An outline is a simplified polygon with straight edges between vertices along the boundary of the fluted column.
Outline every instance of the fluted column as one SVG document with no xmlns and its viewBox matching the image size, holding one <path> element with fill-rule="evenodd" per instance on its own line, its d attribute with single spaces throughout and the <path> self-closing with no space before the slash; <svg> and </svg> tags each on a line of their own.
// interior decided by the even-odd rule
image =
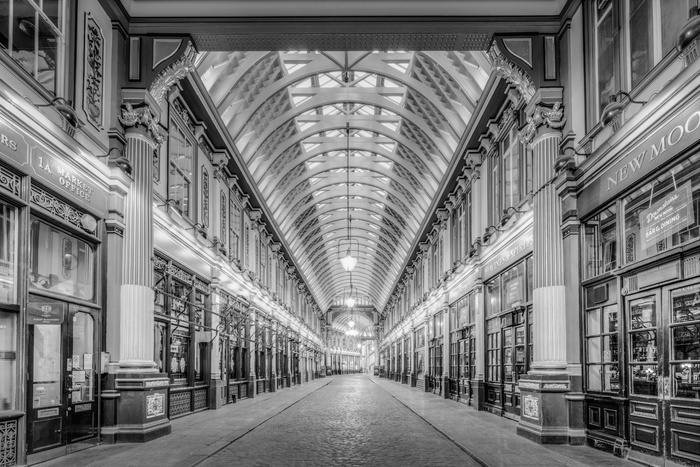
<svg viewBox="0 0 700 467">
<path fill-rule="evenodd" d="M 270 374 L 270 380 L 269 387 L 270 392 L 275 392 L 277 387 L 277 374 L 276 370 L 277 360 L 277 329 L 278 325 L 277 322 L 273 322 L 270 334 L 271 342 L 271 353 L 272 351 Z"/>
<path fill-rule="evenodd" d="M 256 318 L 257 314 L 255 309 L 251 307 L 249 315 L 249 331 L 248 333 L 250 350 L 248 355 L 249 361 L 248 390 L 248 397 L 252 398 L 255 397 L 256 389 L 256 360 L 257 346 L 256 325 L 257 327 Z"/>
<path fill-rule="evenodd" d="M 442 364 L 443 374 L 441 375 L 442 381 L 442 396 L 445 398 L 449 398 L 449 393 L 450 377 L 449 373 L 450 367 L 450 335 L 451 331 L 450 324 L 450 310 L 446 303 L 443 309 L 443 335 Z M 444 298 L 447 300 L 447 296 Z"/>
<path fill-rule="evenodd" d="M 155 147 L 163 141 L 164 136 L 157 122 L 157 118 L 152 107 L 145 103 L 137 106 L 126 102 L 120 120 L 125 127 L 126 148 L 125 155 L 132 166 L 133 183 L 125 202 L 125 222 L 122 279 L 120 290 L 120 360 L 118 365 L 122 368 L 151 370 L 156 367 L 153 357 L 154 339 L 154 312 L 153 308 L 154 292 L 152 287 L 153 225 L 152 200 L 153 154 Z"/>
<path fill-rule="evenodd" d="M 531 368 L 539 372 L 561 371 L 566 369 L 566 336 L 565 287 L 563 261 L 563 247 L 560 228 L 561 220 L 560 200 L 552 182 L 554 161 L 559 153 L 560 131 L 548 128 L 533 139 L 532 146 L 535 171 L 533 179 L 535 187 L 539 187 L 533 197 L 533 210 L 534 214 L 533 233 L 534 290 L 533 301 L 534 318 L 533 331 L 533 360 Z"/>
</svg>

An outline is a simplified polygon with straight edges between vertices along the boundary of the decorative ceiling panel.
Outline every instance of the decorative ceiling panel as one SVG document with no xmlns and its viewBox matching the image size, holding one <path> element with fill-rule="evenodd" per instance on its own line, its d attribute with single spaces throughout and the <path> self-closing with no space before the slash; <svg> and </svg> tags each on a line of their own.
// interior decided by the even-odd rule
<svg viewBox="0 0 700 467">
<path fill-rule="evenodd" d="M 206 52 L 199 55 L 197 69 L 275 221 L 322 312 L 336 307 L 352 285 L 363 305 L 383 310 L 431 206 L 472 114 L 491 70 L 487 55 L 465 46 L 466 35 L 437 35 L 400 39 L 387 35 L 339 35 L 317 44 L 319 39 L 312 34 L 294 36 L 301 46 L 314 43 L 318 49 L 377 50 L 412 48 L 428 50 L 434 41 L 451 42 L 453 52 L 355 52 Z M 351 274 L 343 270 L 338 260 L 338 241 L 349 237 L 359 242 L 359 262 Z M 227 37 L 226 49 L 260 50 L 261 44 L 274 46 L 276 38 Z M 202 35 L 197 44 L 221 44 L 219 39 Z M 473 38 L 476 49 L 485 49 L 485 45 Z M 363 328 L 369 328 L 373 321 L 368 318 Z"/>
</svg>

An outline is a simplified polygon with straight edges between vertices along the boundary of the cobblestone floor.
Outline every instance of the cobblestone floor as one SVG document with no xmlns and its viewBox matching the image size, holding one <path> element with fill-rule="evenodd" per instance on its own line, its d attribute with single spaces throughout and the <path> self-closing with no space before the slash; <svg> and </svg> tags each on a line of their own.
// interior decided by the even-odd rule
<svg viewBox="0 0 700 467">
<path fill-rule="evenodd" d="M 480 465 L 447 438 L 362 374 L 338 378 L 253 430 L 201 464 L 208 467 L 237 465 L 256 466 L 410 466 L 476 466 Z"/>
<path fill-rule="evenodd" d="M 539 445 L 517 435 L 515 422 L 391 381 L 367 375 L 345 375 L 319 379 L 272 393 L 267 393 L 213 410 L 204 411 L 172 420 L 172 434 L 143 444 L 101 445 L 37 465 L 41 467 L 111 467 L 326 466 L 462 466 L 483 465 L 487 466 L 580 467 L 594 466 L 609 467 L 640 465 L 585 446 Z"/>
</svg>

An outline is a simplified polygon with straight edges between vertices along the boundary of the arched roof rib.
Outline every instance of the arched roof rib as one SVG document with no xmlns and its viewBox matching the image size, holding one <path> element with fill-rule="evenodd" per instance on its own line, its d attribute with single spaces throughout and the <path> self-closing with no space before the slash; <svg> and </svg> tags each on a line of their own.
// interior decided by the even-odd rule
<svg viewBox="0 0 700 467">
<path fill-rule="evenodd" d="M 409 58 L 414 53 L 398 54 L 367 54 L 364 59 L 355 64 L 353 68 L 354 73 L 370 74 L 390 79 L 420 94 L 437 108 L 442 109 L 446 119 L 454 130 L 458 132 L 462 132 L 475 107 L 475 103 L 466 91 L 459 87 L 454 90 L 462 97 L 454 100 L 467 111 L 460 113 L 447 103 L 443 102 L 435 89 L 428 86 L 422 82 L 390 65 Z M 284 73 L 284 77 L 276 81 L 273 85 L 266 87 L 265 91 L 256 95 L 256 99 L 243 111 L 231 116 L 230 120 L 224 119 L 233 136 L 236 140 L 244 127 L 267 99 L 271 98 L 278 92 L 291 88 L 296 84 L 314 76 L 335 72 L 343 68 L 338 63 L 331 60 L 323 60 L 328 56 L 323 54 L 307 54 L 302 57 L 311 57 L 304 59 L 295 54 L 294 58 L 297 63 L 306 63 L 293 73 Z M 213 100 L 220 112 L 226 113 L 228 108 L 235 104 L 232 96 L 226 100 Z M 245 77 L 245 73 L 237 73 L 238 80 L 233 82 L 229 80 L 222 81 L 221 85 L 231 88 L 237 88 L 241 80 Z M 272 52 L 267 55 L 256 55 L 257 61 L 248 61 L 248 67 L 253 70 L 259 63 L 277 52 Z M 218 84 L 214 88 L 217 95 L 221 95 Z M 437 54 L 427 55 L 432 61 Z M 292 56 L 284 53 L 282 58 Z M 346 83 L 350 86 L 357 80 Z"/>
<path fill-rule="evenodd" d="M 290 227 L 298 221 L 300 216 L 309 215 L 308 210 L 312 207 L 320 205 L 322 210 L 327 207 L 324 205 L 328 203 L 331 210 L 337 210 L 346 208 L 347 201 L 338 199 L 346 195 L 345 190 L 341 190 L 339 186 L 334 186 L 332 190 L 311 199 L 300 205 L 293 205 L 293 208 L 288 209 L 289 215 L 284 215 L 283 211 L 279 216 L 280 221 L 279 224 L 282 231 L 286 232 L 290 231 Z M 373 207 L 372 203 L 380 203 L 391 207 L 395 212 L 403 212 L 400 206 L 393 201 L 386 198 L 381 197 L 370 190 L 364 190 L 360 191 L 356 186 L 354 192 L 350 197 L 357 196 L 364 198 L 366 202 L 361 205 L 355 203 L 352 207 L 359 207 L 368 211 L 375 212 L 380 215 L 384 215 L 383 211 L 378 211 Z M 404 219 L 414 233 L 418 228 L 421 221 L 414 210 L 413 216 Z M 314 213 L 316 217 L 327 212 L 316 209 Z M 300 226 L 306 220 L 301 218 Z M 299 211 L 302 214 L 296 215 Z"/>
<path fill-rule="evenodd" d="M 299 202 L 318 192 L 325 191 L 312 199 L 319 200 L 318 196 L 326 195 L 323 200 L 337 196 L 335 193 L 342 188 L 345 192 L 345 173 L 336 173 L 320 176 L 317 182 L 291 195 L 296 187 L 291 188 L 284 197 L 279 197 L 279 201 L 275 200 L 269 207 L 282 219 L 280 209 L 289 210 L 289 215 L 284 218 L 294 217 L 299 209 L 290 209 L 296 207 Z M 424 205 L 409 192 L 410 198 L 406 197 L 404 193 L 396 190 L 391 183 L 384 183 L 372 174 L 362 173 L 353 173 L 353 184 L 367 186 L 376 190 L 386 192 L 401 201 L 406 207 L 410 206 L 428 209 Z M 417 217 L 415 211 L 408 211 L 412 214 L 403 219 L 407 225 L 412 218 L 416 220 L 415 229 L 419 227 L 421 219 Z M 376 202 L 384 203 L 386 201 L 376 198 Z M 357 192 L 354 196 L 365 196 Z M 318 209 L 318 215 L 323 215 L 322 211 Z M 301 208 L 308 205 L 302 203 Z"/>
<path fill-rule="evenodd" d="M 346 120 L 342 117 L 330 117 L 324 122 L 320 122 L 304 131 L 298 132 L 276 147 L 274 152 L 265 158 L 256 159 L 256 163 L 250 165 L 253 176 L 257 178 L 264 178 L 272 174 L 284 174 L 294 165 L 327 151 L 345 151 L 348 142 L 347 137 L 337 136 L 331 137 L 322 135 L 334 130 L 345 131 Z M 431 188 L 436 189 L 439 180 L 436 166 L 432 165 L 430 172 L 421 172 L 419 167 L 407 160 L 386 149 L 380 144 L 397 143 L 415 152 L 419 150 L 415 144 L 396 131 L 390 132 L 389 128 L 378 122 L 363 122 L 353 119 L 353 129 L 357 131 L 365 131 L 378 134 L 371 138 L 350 137 L 350 151 L 364 150 L 379 154 L 403 167 L 417 178 L 426 180 Z M 320 142 L 329 145 L 333 144 L 332 149 L 326 146 L 310 151 L 305 151 L 303 159 L 296 158 L 291 161 L 280 161 L 281 157 L 294 146 L 300 144 L 314 144 Z M 374 143 L 373 147 L 368 143 Z"/>
<path fill-rule="evenodd" d="M 348 237 L 348 215 L 353 216 L 349 235 L 358 242 L 360 260 L 352 274 L 352 285 L 376 311 L 384 308 L 425 219 L 449 167 L 491 71 L 487 56 L 481 52 L 268 52 L 231 51 L 203 53 L 197 60 L 197 69 L 246 167 L 245 174 L 256 186 L 274 221 L 272 226 L 282 237 L 322 312 L 330 308 L 350 287 L 350 275 L 338 264 L 338 240 Z M 336 314 L 339 326 L 347 325 L 348 312 Z"/>
<path fill-rule="evenodd" d="M 295 107 L 273 117 L 252 143 L 241 145 L 241 155 L 246 162 L 250 163 L 252 158 L 258 156 L 258 146 L 279 127 L 292 120 L 298 115 L 323 106 L 346 103 L 367 105 L 386 109 L 396 114 L 404 120 L 409 122 L 419 129 L 437 150 L 438 154 L 430 154 L 437 160 L 436 162 L 443 172 L 456 147 L 457 142 L 451 134 L 449 138 L 439 132 L 434 131 L 430 124 L 407 109 L 393 102 L 379 94 L 363 93 L 354 93 L 345 88 L 326 90 L 320 89 L 318 94 L 311 97 Z"/>
</svg>

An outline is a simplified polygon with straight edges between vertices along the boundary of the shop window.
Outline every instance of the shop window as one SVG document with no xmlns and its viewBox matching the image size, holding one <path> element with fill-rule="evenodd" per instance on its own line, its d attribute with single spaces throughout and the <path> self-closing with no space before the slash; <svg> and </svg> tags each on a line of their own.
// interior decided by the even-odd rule
<svg viewBox="0 0 700 467">
<path fill-rule="evenodd" d="M 70 296 L 84 300 L 94 301 L 95 291 L 95 255 L 93 246 L 46 223 L 33 218 L 31 222 L 30 239 L 29 287 L 34 289 L 45 290 Z"/>
<path fill-rule="evenodd" d="M 0 3 L 0 44 L 11 57 L 47 90 L 53 93 L 57 93 L 56 84 L 63 53 L 64 38 L 63 34 L 66 4 L 61 0 L 8 0 Z"/>
<path fill-rule="evenodd" d="M 631 393 L 637 395 L 648 395 L 655 396 L 657 392 L 658 371 L 657 356 L 657 334 L 658 330 L 656 298 L 651 296 L 631 301 L 629 308 L 629 322 L 628 331 L 630 374 L 631 383 L 630 388 Z"/>
<path fill-rule="evenodd" d="M 488 317 L 493 316 L 497 314 L 501 311 L 501 296 L 500 277 L 498 277 L 493 280 L 485 284 L 486 300 L 486 316 Z"/>
<path fill-rule="evenodd" d="M 586 361 L 587 387 L 589 391 L 614 392 L 619 392 L 620 388 L 619 374 L 618 311 L 617 305 L 611 305 L 592 309 L 586 311 Z"/>
<path fill-rule="evenodd" d="M 671 292 L 672 313 L 670 333 L 671 337 L 671 373 L 674 383 L 671 387 L 673 392 L 672 397 L 695 399 L 700 399 L 700 283 Z"/>
<path fill-rule="evenodd" d="M 168 198 L 176 209 L 184 216 L 191 217 L 192 174 L 195 154 L 195 148 L 192 135 L 184 130 L 184 126 L 175 119 L 171 117 L 168 141 L 168 154 L 169 164 L 168 187 L 169 187 Z"/>
<path fill-rule="evenodd" d="M 71 390 L 71 403 L 88 402 L 94 401 L 95 396 L 96 386 L 96 380 L 95 367 L 93 362 L 94 348 L 93 350 L 94 336 L 94 319 L 90 314 L 82 312 L 76 312 L 72 319 L 72 357 L 70 366 L 72 387 Z"/>
<path fill-rule="evenodd" d="M 525 298 L 525 269 L 526 271 L 525 262 L 522 262 L 514 267 L 506 271 L 502 274 L 503 292 L 502 309 L 506 310 L 522 304 Z"/>
<path fill-rule="evenodd" d="M 441 337 L 443 334 L 443 312 L 440 312 L 434 315 L 434 321 L 435 337 Z"/>
<path fill-rule="evenodd" d="M 592 112 L 597 116 L 619 90 L 636 88 L 651 71 L 666 55 L 674 50 L 675 42 L 681 27 L 688 18 L 689 0 L 600 0 L 591 3 L 591 22 L 594 35 L 593 61 L 595 73 L 597 111 Z"/>
<path fill-rule="evenodd" d="M 583 257 L 584 263 L 584 278 L 588 279 L 610 271 L 617 267 L 617 231 L 616 214 L 617 210 L 615 206 L 611 206 L 592 218 L 584 222 L 584 248 Z"/>
<path fill-rule="evenodd" d="M 501 380 L 500 373 L 501 350 L 500 341 L 501 332 L 499 319 L 492 319 L 486 322 L 486 341 L 487 345 L 486 354 L 486 377 L 488 382 L 498 382 Z"/>
<path fill-rule="evenodd" d="M 17 299 L 17 284 L 16 280 L 17 272 L 17 239 L 18 235 L 17 210 L 13 207 L 0 202 L 0 303 L 16 303 Z"/>
<path fill-rule="evenodd" d="M 17 358 L 17 327 L 18 315 L 17 310 L 6 309 L 0 306 L 0 412 L 4 410 L 16 410 L 16 402 L 15 398 L 18 391 L 16 366 Z"/>
<path fill-rule="evenodd" d="M 625 251 L 626 262 L 639 261 L 671 248 L 700 238 L 700 154 L 694 154 L 639 188 L 623 200 Z"/>
</svg>

